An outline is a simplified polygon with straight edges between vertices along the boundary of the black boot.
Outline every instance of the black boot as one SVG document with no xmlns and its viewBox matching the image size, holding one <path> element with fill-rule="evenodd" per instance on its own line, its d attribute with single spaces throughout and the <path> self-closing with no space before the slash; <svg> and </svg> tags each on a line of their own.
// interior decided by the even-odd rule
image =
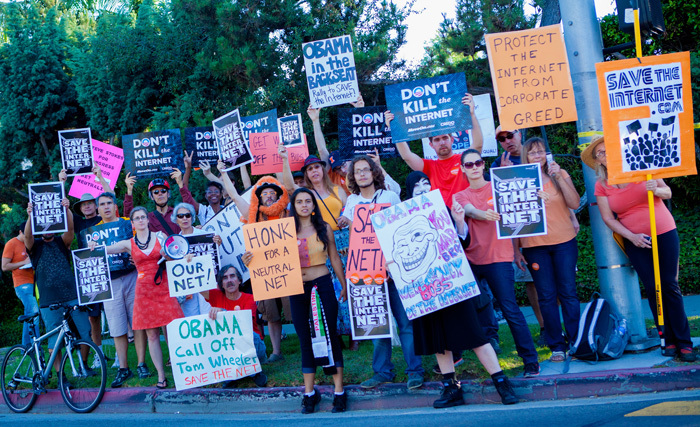
<svg viewBox="0 0 700 427">
<path fill-rule="evenodd" d="M 508 405 L 517 403 L 519 401 L 514 392 L 512 385 L 509 380 L 501 370 L 499 373 L 492 375 L 492 379 L 495 387 L 501 398 L 504 405 Z"/>
<path fill-rule="evenodd" d="M 461 388 L 461 384 L 453 379 L 451 379 L 442 381 L 443 386 L 443 390 L 440 398 L 433 403 L 434 408 L 444 408 L 462 405 L 465 403 L 463 399 L 463 393 Z"/>
</svg>

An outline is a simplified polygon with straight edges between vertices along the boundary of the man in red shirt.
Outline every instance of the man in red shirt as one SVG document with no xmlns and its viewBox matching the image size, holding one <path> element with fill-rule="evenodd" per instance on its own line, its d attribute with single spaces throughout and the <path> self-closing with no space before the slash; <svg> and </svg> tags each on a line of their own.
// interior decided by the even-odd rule
<svg viewBox="0 0 700 427">
<path fill-rule="evenodd" d="M 411 151 L 407 142 L 397 142 L 396 146 L 400 155 L 412 170 L 425 173 L 429 178 L 433 189 L 439 189 L 446 205 L 449 210 L 452 204 L 452 195 L 468 187 L 468 182 L 461 170 L 460 155 L 453 153 L 452 146 L 454 138 L 451 134 L 444 134 L 430 137 L 430 145 L 436 152 L 438 159 L 434 160 L 424 159 Z M 481 152 L 483 144 L 483 138 L 479 123 L 475 113 L 475 104 L 471 94 L 466 94 L 462 99 L 462 103 L 469 106 L 473 128 L 472 133 L 473 140 L 470 148 Z M 390 121 L 394 119 L 394 114 L 387 110 L 385 114 L 387 126 L 390 126 Z"/>
</svg>

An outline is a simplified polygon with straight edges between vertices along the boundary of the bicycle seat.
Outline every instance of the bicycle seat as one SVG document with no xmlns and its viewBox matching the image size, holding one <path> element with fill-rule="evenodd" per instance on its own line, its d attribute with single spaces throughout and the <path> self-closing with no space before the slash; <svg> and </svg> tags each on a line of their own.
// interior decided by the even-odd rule
<svg viewBox="0 0 700 427">
<path fill-rule="evenodd" d="M 37 313 L 28 315 L 22 315 L 18 317 L 18 322 L 30 322 L 40 314 L 38 311 Z"/>
</svg>

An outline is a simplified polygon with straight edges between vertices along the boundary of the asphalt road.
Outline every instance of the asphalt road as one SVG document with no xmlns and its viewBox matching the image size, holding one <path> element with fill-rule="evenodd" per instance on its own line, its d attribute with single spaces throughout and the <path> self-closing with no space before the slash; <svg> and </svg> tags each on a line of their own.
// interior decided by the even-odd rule
<svg viewBox="0 0 700 427">
<path fill-rule="evenodd" d="M 229 426 L 234 422 L 253 423 L 254 427 L 275 426 L 320 425 L 349 426 L 414 426 L 418 427 L 455 425 L 500 426 L 557 426 L 565 427 L 588 426 L 700 426 L 700 390 L 630 395 L 626 396 L 553 401 L 526 402 L 511 406 L 493 405 L 469 405 L 443 410 L 436 410 L 432 408 L 419 408 L 407 410 L 350 411 L 344 414 L 318 413 L 310 415 L 294 414 L 158 414 L 61 414 L 57 415 L 32 413 L 24 414 L 0 414 L 0 424 L 15 423 L 27 423 L 49 425 L 62 425 L 93 427 L 124 426 L 135 427 L 174 424 L 181 426 Z"/>
</svg>

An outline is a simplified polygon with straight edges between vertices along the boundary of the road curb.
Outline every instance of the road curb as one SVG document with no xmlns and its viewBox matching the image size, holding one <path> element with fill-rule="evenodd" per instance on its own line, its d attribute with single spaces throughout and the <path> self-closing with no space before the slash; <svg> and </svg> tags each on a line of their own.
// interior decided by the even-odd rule
<svg viewBox="0 0 700 427">
<path fill-rule="evenodd" d="M 302 387 L 282 387 L 239 389 L 215 389 L 211 388 L 187 390 L 181 392 L 139 387 L 133 388 L 107 389 L 103 400 L 95 412 L 102 413 L 275 413 L 297 412 L 300 408 Z M 648 370 L 623 370 L 550 376 L 532 379 L 512 378 L 516 395 L 523 401 L 542 401 L 693 389 L 700 387 L 700 365 Z M 441 385 L 436 382 L 430 382 L 416 390 L 407 390 L 405 383 L 385 384 L 368 391 L 355 384 L 346 386 L 349 399 L 349 410 L 400 409 L 432 406 L 433 401 L 440 396 Z M 480 381 L 461 381 L 466 404 L 500 404 L 500 398 L 490 380 Z M 70 413 L 57 390 L 53 390 L 40 397 L 31 412 L 36 413 Z M 333 392 L 332 386 L 318 386 L 323 396 L 319 411 L 330 411 Z M 0 412 L 6 413 L 10 410 L 3 405 Z"/>
</svg>

